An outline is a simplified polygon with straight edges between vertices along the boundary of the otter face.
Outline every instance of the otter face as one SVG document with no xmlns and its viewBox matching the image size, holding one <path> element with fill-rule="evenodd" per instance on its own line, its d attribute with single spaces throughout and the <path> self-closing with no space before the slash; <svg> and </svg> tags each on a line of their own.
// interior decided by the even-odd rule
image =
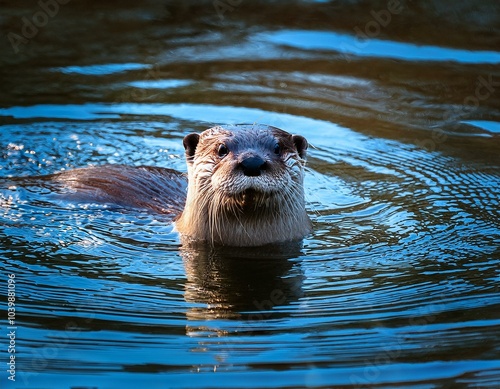
<svg viewBox="0 0 500 389">
<path fill-rule="evenodd" d="M 279 199 L 278 193 L 290 193 L 294 191 L 294 187 L 302 187 L 303 171 L 308 143 L 301 135 L 292 135 L 282 130 L 267 126 L 241 125 L 239 126 L 215 127 L 207 130 L 200 134 L 191 134 L 185 137 L 184 142 L 189 171 L 189 180 L 194 180 L 199 190 L 208 191 L 220 203 L 224 204 L 233 209 L 237 207 L 241 209 L 269 206 L 274 198 Z"/>
<path fill-rule="evenodd" d="M 254 246 L 303 238 L 311 229 L 310 221 L 305 210 L 303 184 L 303 177 L 307 145 L 307 141 L 302 136 L 294 135 L 274 127 L 259 125 L 237 125 L 211 128 L 199 134 L 189 134 L 183 140 L 188 168 L 188 191 L 184 211 L 175 223 L 178 231 L 194 240 L 236 246 Z"/>
</svg>

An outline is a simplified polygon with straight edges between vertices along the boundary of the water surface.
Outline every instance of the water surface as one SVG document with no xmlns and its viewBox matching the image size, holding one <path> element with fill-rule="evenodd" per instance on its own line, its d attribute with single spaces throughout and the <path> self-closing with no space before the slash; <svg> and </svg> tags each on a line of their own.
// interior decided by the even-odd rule
<svg viewBox="0 0 500 389">
<path fill-rule="evenodd" d="M 7 38 L 2 44 L 2 74 L 6 75 L 0 94 L 0 262 L 2 290 L 2 329 L 7 330 L 7 274 L 16 275 L 16 382 L 9 381 L 7 370 L 0 374 L 4 388 L 166 388 L 451 388 L 496 388 L 500 386 L 500 137 L 499 7 L 495 1 L 406 2 L 377 33 L 362 39 L 357 31 L 365 31 L 388 5 L 384 2 L 245 2 L 220 10 L 211 2 L 147 2 L 108 5 L 80 2 L 65 3 L 29 41 L 14 48 Z M 299 246 L 278 245 L 264 249 L 183 248 L 168 216 L 98 204 L 80 204 L 63 201 L 43 186 L 23 186 L 17 177 L 48 174 L 78 167 L 111 163 L 160 166 L 185 171 L 182 137 L 218 124 L 267 123 L 305 136 L 310 144 L 306 183 L 307 208 L 315 229 Z M 40 8 L 5 4 L 1 21 L 3 34 L 21 33 L 23 17 L 31 18 Z M 2 360 L 7 360 L 9 339 L 2 330 Z"/>
</svg>

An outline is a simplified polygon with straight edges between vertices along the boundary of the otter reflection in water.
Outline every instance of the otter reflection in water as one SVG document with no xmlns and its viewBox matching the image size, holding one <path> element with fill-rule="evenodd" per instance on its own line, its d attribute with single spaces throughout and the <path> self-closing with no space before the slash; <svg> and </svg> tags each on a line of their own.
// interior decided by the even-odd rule
<svg viewBox="0 0 500 389">
<path fill-rule="evenodd" d="M 299 135 L 293 135 L 274 127 L 262 125 L 233 125 L 213 127 L 198 134 L 187 135 L 183 140 L 188 168 L 188 177 L 181 173 L 170 169 L 143 166 L 133 167 L 118 165 L 108 165 L 78 169 L 38 178 L 51 184 L 70 199 L 77 201 L 103 202 L 126 207 L 144 208 L 175 217 L 175 223 L 184 243 L 195 242 L 208 242 L 213 244 L 235 246 L 259 246 L 272 243 L 300 240 L 311 231 L 311 224 L 305 210 L 303 183 L 305 159 L 308 145 L 306 139 Z"/>
<path fill-rule="evenodd" d="M 237 250 L 231 247 L 212 247 L 203 244 L 180 247 L 180 254 L 183 258 L 186 280 L 184 287 L 184 298 L 187 304 L 185 334 L 198 344 L 190 350 L 197 353 L 205 353 L 209 359 L 205 359 L 203 363 L 193 365 L 193 371 L 224 369 L 231 365 L 240 352 L 245 352 L 252 347 L 257 355 L 259 347 L 254 348 L 260 334 L 271 326 L 288 321 L 296 310 L 307 309 L 307 300 L 304 300 L 303 283 L 305 277 L 299 258 L 303 255 L 300 242 L 287 243 L 256 247 L 242 247 Z"/>
<path fill-rule="evenodd" d="M 211 329 L 207 321 L 217 319 L 242 320 L 246 331 L 252 330 L 252 324 L 289 314 L 281 309 L 299 301 L 303 294 L 302 287 L 304 276 L 301 267 L 301 262 L 297 260 L 302 254 L 300 242 L 292 244 L 276 244 L 263 247 L 245 247 L 235 251 L 230 247 L 212 247 L 205 245 L 182 247 L 180 253 L 183 259 L 186 277 L 184 298 L 186 302 L 194 304 L 186 313 L 188 321 L 193 322 L 187 325 L 187 332 L 192 335 L 205 331 L 211 332 L 217 330 Z"/>
</svg>

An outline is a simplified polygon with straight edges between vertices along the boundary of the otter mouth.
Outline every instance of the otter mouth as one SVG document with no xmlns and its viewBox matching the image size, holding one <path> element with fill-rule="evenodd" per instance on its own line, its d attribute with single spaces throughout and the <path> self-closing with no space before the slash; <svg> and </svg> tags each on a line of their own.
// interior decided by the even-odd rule
<svg viewBox="0 0 500 389">
<path fill-rule="evenodd" d="M 273 196 L 273 192 L 265 192 L 261 191 L 251 188 L 249 188 L 238 193 L 232 196 L 232 200 L 239 206 L 244 209 L 254 209 L 267 206 Z"/>
<path fill-rule="evenodd" d="M 267 197 L 268 195 L 267 193 L 250 188 L 251 189 L 247 189 L 240 193 L 244 201 L 254 201 L 264 197 Z"/>
</svg>

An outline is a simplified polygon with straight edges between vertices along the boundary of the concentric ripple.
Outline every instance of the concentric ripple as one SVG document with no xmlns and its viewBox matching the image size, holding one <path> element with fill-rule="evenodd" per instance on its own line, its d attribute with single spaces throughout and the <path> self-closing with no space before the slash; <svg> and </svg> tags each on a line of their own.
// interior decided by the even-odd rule
<svg viewBox="0 0 500 389">
<path fill-rule="evenodd" d="M 376 3 L 353 1 L 277 1 L 115 2 L 112 7 L 88 2 L 38 2 L 3 2 L 1 23 L 5 32 L 0 100 L 0 325 L 16 327 L 16 383 L 7 382 L 6 365 L 0 375 L 0 387 L 45 388 L 288 388 L 500 388 L 500 182 L 498 4 L 492 2 L 399 2 Z M 216 124 L 263 123 L 305 136 L 309 143 L 305 193 L 314 232 L 301 243 L 258 248 L 183 248 L 170 217 L 106 204 L 79 204 L 60 199 L 47 182 L 28 178 L 80 167 L 105 164 L 150 165 L 186 171 L 182 138 Z M 45 7 L 58 3 L 59 11 L 14 53 L 10 33 L 22 34 L 22 22 L 41 19 Z M 7 322 L 7 275 L 15 276 L 15 326 Z M 9 339 L 5 330 L 0 338 L 0 355 L 7 360 Z"/>
<path fill-rule="evenodd" d="M 128 371 L 138 374 L 176 372 L 178 378 L 199 386 L 202 382 L 185 374 L 225 371 L 229 383 L 232 372 L 246 373 L 250 369 L 262 380 L 270 371 L 283 370 L 279 382 L 288 382 L 290 372 L 311 385 L 327 385 L 337 373 L 344 377 L 343 385 L 394 381 L 401 371 L 414 371 L 413 380 L 446 380 L 456 376 L 475 377 L 479 364 L 486 377 L 496 374 L 497 330 L 500 321 L 494 312 L 500 306 L 498 261 L 491 258 L 498 253 L 499 231 L 498 220 L 499 176 L 464 165 L 454 158 L 393 141 L 369 138 L 328 122 L 293 116 L 239 108 L 237 115 L 245 121 L 268 116 L 273 124 L 307 136 L 312 146 L 306 184 L 309 211 L 315 225 L 315 233 L 304 241 L 303 249 L 263 253 L 258 251 L 223 253 L 180 251 L 170 220 L 150 214 L 95 205 L 58 203 L 44 188 L 23 187 L 22 180 L 2 180 L 2 214 L 4 249 L 3 272 L 16 274 L 24 358 L 20 364 L 26 380 L 48 380 L 65 366 L 67 373 Z M 156 124 L 146 133 L 139 122 L 102 125 L 97 137 L 94 123 L 33 122 L 30 137 L 22 125 L 11 125 L 0 135 L 6 147 L 2 169 L 7 177 L 47 173 L 80 165 L 120 162 L 153 164 L 169 167 L 181 167 L 181 123 Z M 481 348 L 474 346 L 479 335 L 485 342 Z M 233 108 L 225 106 L 224 111 L 230 117 Z M 440 374 L 423 374 L 431 368 Z M 115 349 L 126 350 L 120 358 Z"/>
</svg>

